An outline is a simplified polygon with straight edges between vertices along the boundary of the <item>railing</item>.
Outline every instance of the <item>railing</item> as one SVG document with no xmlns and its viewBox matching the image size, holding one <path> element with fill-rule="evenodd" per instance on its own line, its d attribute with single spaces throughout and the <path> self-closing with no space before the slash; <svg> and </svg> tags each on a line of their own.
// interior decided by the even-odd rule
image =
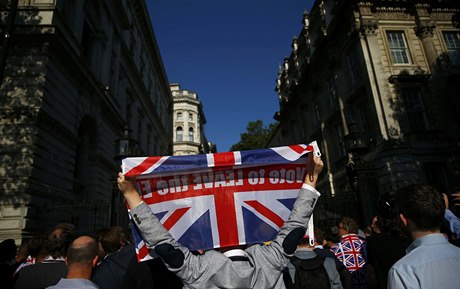
<svg viewBox="0 0 460 289">
<path fill-rule="evenodd" d="M 322 193 L 314 212 L 315 224 L 325 229 L 335 226 L 341 217 L 349 217 L 357 221 L 362 230 L 370 222 L 372 217 L 376 212 L 377 203 L 379 196 L 379 192 L 374 172 L 366 170 L 358 171 L 358 186 L 355 191 L 343 192 L 336 192 L 334 196 L 329 193 Z"/>
<path fill-rule="evenodd" d="M 91 200 L 87 201 L 75 201 L 56 203 L 42 207 L 38 211 L 38 219 L 42 232 L 45 232 L 59 223 L 71 223 L 75 225 L 78 234 L 92 234 L 101 228 L 114 225 L 120 225 L 127 228 L 128 220 L 126 207 L 123 201 L 116 197 L 110 202 L 104 202 Z"/>
</svg>

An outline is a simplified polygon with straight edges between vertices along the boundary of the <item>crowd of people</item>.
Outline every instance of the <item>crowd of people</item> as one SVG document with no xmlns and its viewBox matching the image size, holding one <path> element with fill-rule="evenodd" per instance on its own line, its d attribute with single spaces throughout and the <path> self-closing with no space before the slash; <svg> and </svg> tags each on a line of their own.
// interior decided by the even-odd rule
<svg viewBox="0 0 460 289">
<path fill-rule="evenodd" d="M 290 216 L 274 239 L 269 243 L 194 252 L 177 242 L 161 224 L 140 197 L 133 181 L 119 173 L 118 179 L 119 188 L 130 208 L 130 213 L 148 247 L 152 248 L 159 258 L 138 263 L 133 245 L 121 227 L 105 227 L 89 235 L 77 236 L 74 225 L 66 223 L 59 224 L 48 232 L 30 239 L 18 248 L 11 238 L 0 243 L 1 269 L 1 283 L 7 288 L 19 289 L 26 288 L 108 288 L 271 288 L 370 288 L 460 288 L 460 220 L 451 208 L 460 205 L 460 200 L 450 198 L 425 185 L 413 184 L 382 196 L 379 201 L 376 214 L 366 228 L 360 230 L 357 221 L 348 217 L 342 217 L 335 226 L 326 228 L 315 227 L 314 232 L 308 232 L 307 225 L 320 194 L 314 187 L 323 166 L 320 157 L 313 157 L 314 169 L 305 180 L 297 198 Z"/>
</svg>

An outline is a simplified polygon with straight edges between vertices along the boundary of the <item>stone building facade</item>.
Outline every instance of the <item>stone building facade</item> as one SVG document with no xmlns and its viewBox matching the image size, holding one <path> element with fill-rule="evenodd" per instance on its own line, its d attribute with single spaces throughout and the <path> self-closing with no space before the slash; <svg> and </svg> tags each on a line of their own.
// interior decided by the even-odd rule
<svg viewBox="0 0 460 289">
<path fill-rule="evenodd" d="M 0 51 L 7 64 L 2 70 L 0 98 L 0 240 L 11 238 L 19 240 L 45 230 L 59 222 L 72 222 L 80 232 L 91 232 L 99 227 L 126 221 L 121 215 L 125 209 L 114 186 L 119 164 L 117 159 L 128 154 L 169 155 L 172 151 L 172 96 L 144 0 L 104 0 L 100 1 L 58 0 L 2 1 L 0 29 L 10 36 L 8 44 L 3 41 Z M 130 143 L 129 152 L 119 152 L 116 145 L 124 142 Z M 121 135 L 122 128 L 131 134 Z"/>
<path fill-rule="evenodd" d="M 412 182 L 426 182 L 444 192 L 450 192 L 460 184 L 460 105 L 458 94 L 460 87 L 460 47 L 458 23 L 459 8 L 458 1 L 347 1 L 326 0 L 314 2 L 310 15 L 305 11 L 299 36 L 293 39 L 291 52 L 278 72 L 276 91 L 279 97 L 280 109 L 273 117 L 279 121 L 279 126 L 268 146 L 284 145 L 318 140 L 321 145 L 326 167 L 320 186 L 325 204 L 329 211 L 335 211 L 358 218 L 363 222 L 368 222 L 377 200 L 380 195 Z"/>
<path fill-rule="evenodd" d="M 215 152 L 215 146 L 207 140 L 204 129 L 206 122 L 202 104 L 198 97 L 197 93 L 190 90 L 185 90 L 180 88 L 180 84 L 176 83 L 171 83 L 170 88 L 172 93 L 174 106 L 173 120 L 174 132 L 173 155 L 182 155 L 199 154 Z"/>
</svg>

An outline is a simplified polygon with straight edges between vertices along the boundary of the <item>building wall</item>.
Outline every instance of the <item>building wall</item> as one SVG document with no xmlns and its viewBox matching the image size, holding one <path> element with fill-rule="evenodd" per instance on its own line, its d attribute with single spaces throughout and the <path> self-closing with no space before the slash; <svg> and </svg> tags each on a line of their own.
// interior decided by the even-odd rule
<svg viewBox="0 0 460 289">
<path fill-rule="evenodd" d="M 279 128 L 268 145 L 275 146 L 319 140 L 326 165 L 326 169 L 319 188 L 328 196 L 358 196 L 357 200 L 366 213 L 358 218 L 369 217 L 379 195 L 411 182 L 426 182 L 446 192 L 458 186 L 459 166 L 459 107 L 455 92 L 459 89 L 460 67 L 454 56 L 449 59 L 444 33 L 452 31 L 458 44 L 459 34 L 451 18 L 460 11 L 453 1 L 415 1 L 409 2 L 375 1 L 316 1 L 310 14 L 305 13 L 300 34 L 293 39 L 291 55 L 286 59 L 278 74 L 276 89 L 281 109 L 274 115 L 279 122 Z M 391 56 L 392 50 L 387 34 L 396 32 L 404 36 L 408 59 L 407 63 L 395 63 Z M 354 173 L 358 175 L 358 184 L 352 181 Z M 455 52 L 460 55 L 460 46 Z"/>
<path fill-rule="evenodd" d="M 202 104 L 195 92 L 188 90 L 181 89 L 178 83 L 170 84 L 174 102 L 174 114 L 173 118 L 174 124 L 174 142 L 173 155 L 185 155 L 205 153 L 211 152 L 211 148 L 205 135 L 204 127 L 206 120 L 202 107 Z"/>
<path fill-rule="evenodd" d="M 8 50 L 2 47 L 1 52 L 7 52 L 7 63 L 1 85 L 0 128 L 2 135 L 0 142 L 0 178 L 2 182 L 0 198 L 0 239 L 13 238 L 19 241 L 60 222 L 73 222 L 80 231 L 90 231 L 113 222 L 114 212 L 122 203 L 114 189 L 114 180 L 119 167 L 115 158 L 117 154 L 116 141 L 122 137 L 121 130 L 126 124 L 132 131 L 130 138 L 138 142 L 137 154 L 170 154 L 172 147 L 172 97 L 144 1 L 70 1 L 57 0 L 53 1 L 20 1 L 11 33 L 11 44 Z M 5 17 L 14 11 L 1 7 Z M 58 211 L 59 207 L 67 209 Z"/>
</svg>

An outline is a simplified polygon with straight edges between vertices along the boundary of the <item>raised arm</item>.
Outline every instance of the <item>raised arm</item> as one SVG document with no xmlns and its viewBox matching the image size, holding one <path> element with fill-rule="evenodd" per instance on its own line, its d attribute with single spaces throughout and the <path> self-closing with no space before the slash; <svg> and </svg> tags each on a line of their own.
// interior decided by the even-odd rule
<svg viewBox="0 0 460 289">
<path fill-rule="evenodd" d="M 318 177 L 323 168 L 323 163 L 320 157 L 314 156 L 308 159 L 307 163 L 307 167 L 313 167 L 311 171 L 307 171 L 302 187 L 295 202 L 288 220 L 284 224 L 277 236 L 275 237 L 274 241 L 279 242 L 283 247 L 285 254 L 289 255 L 294 253 L 297 247 L 298 242 L 304 235 L 309 220 L 320 194 L 316 189 Z M 313 162 L 313 166 L 312 164 L 308 162 Z"/>
<path fill-rule="evenodd" d="M 119 172 L 118 179 L 118 185 L 119 189 L 122 193 L 131 209 L 130 214 L 141 233 L 143 239 L 149 248 L 154 250 L 154 252 L 160 256 L 170 270 L 176 273 L 183 281 L 191 282 L 197 279 L 193 274 L 200 275 L 204 269 L 200 269 L 201 265 L 198 258 L 192 254 L 188 249 L 177 242 L 172 236 L 163 226 L 158 219 L 152 212 L 150 208 L 144 203 L 138 193 L 133 179 L 128 178 Z"/>
<path fill-rule="evenodd" d="M 117 180 L 119 189 L 123 195 L 130 208 L 130 215 L 141 232 L 142 236 L 148 247 L 152 248 L 162 244 L 171 244 L 179 246 L 176 241 L 171 235 L 163 226 L 147 205 L 143 202 L 136 189 L 134 179 L 126 177 L 120 172 Z M 157 252 L 162 248 L 155 248 L 154 251 L 161 256 L 161 252 Z"/>
<path fill-rule="evenodd" d="M 118 173 L 117 184 L 118 182 L 118 187 L 120 191 L 123 195 L 130 208 L 132 209 L 139 205 L 142 201 L 142 200 L 137 191 L 135 187 L 135 184 L 133 179 L 125 177 L 122 173 Z"/>
<path fill-rule="evenodd" d="M 320 195 L 320 193 L 315 189 L 318 177 L 323 167 L 323 163 L 320 157 L 315 156 L 309 161 L 314 163 L 313 169 L 309 172 L 308 171 L 303 183 L 288 220 L 286 221 L 277 235 L 269 246 L 252 247 L 247 250 L 256 250 L 255 254 L 260 254 L 264 255 L 266 260 L 271 263 L 271 265 L 281 271 L 284 269 L 288 262 L 288 257 L 294 253 L 300 240 L 305 234 L 308 222 L 313 212 L 314 207 Z M 307 164 L 307 168 L 312 164 Z"/>
</svg>

